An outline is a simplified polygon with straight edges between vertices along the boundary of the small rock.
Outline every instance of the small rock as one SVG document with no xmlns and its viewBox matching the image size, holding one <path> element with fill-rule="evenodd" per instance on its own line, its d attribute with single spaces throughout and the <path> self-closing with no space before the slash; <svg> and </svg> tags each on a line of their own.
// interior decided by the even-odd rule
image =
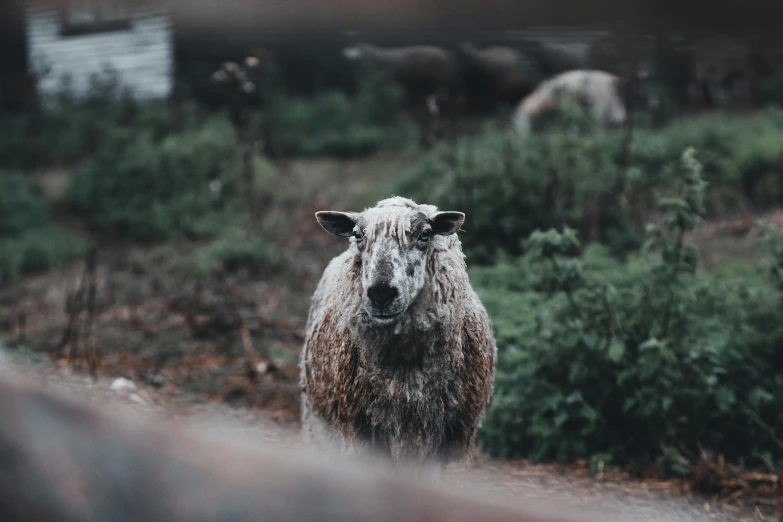
<svg viewBox="0 0 783 522">
<path fill-rule="evenodd" d="M 263 361 L 256 364 L 256 371 L 259 375 L 263 375 L 269 373 L 276 373 L 278 368 L 274 363 L 265 361 Z"/>
<path fill-rule="evenodd" d="M 147 405 L 147 401 L 145 401 L 142 397 L 135 393 L 131 393 L 133 394 L 130 394 L 129 399 L 133 402 L 138 404 Z"/>
<path fill-rule="evenodd" d="M 133 392 L 137 390 L 136 384 L 134 382 L 124 378 L 119 378 L 112 382 L 109 388 L 111 391 L 118 392 L 128 391 Z"/>
<path fill-rule="evenodd" d="M 155 374 L 151 373 L 144 376 L 144 381 L 148 384 L 158 388 L 164 387 L 166 383 L 166 379 L 163 375 L 155 373 Z"/>
</svg>

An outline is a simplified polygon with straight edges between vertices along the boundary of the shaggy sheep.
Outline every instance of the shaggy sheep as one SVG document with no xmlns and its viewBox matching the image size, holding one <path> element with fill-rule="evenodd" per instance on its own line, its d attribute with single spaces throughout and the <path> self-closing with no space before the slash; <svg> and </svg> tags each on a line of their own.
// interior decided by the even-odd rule
<svg viewBox="0 0 783 522">
<path fill-rule="evenodd" d="M 518 105 L 514 113 L 513 122 L 516 129 L 526 134 L 536 122 L 556 109 L 563 95 L 572 96 L 589 109 L 598 123 L 608 126 L 623 124 L 626 118 L 626 111 L 620 90 L 621 83 L 619 77 L 606 72 L 595 70 L 573 70 L 556 76 L 542 83 Z"/>
<path fill-rule="evenodd" d="M 439 47 L 427 45 L 387 48 L 383 48 L 365 43 L 361 43 L 354 46 L 343 49 L 343 57 L 349 60 L 358 61 L 368 67 L 383 70 L 391 74 L 400 82 L 414 89 L 421 89 L 425 91 L 424 95 L 447 92 L 452 88 L 457 76 L 457 70 L 455 60 L 450 52 Z"/>
<path fill-rule="evenodd" d="M 304 347 L 301 357 L 303 427 L 314 442 L 361 454 L 381 454 L 398 463 L 424 464 L 437 474 L 444 463 L 470 457 L 474 437 L 492 393 L 495 368 L 496 348 L 490 319 L 469 281 L 460 242 L 456 234 L 465 219 L 461 212 L 439 212 L 436 207 L 397 197 L 380 201 L 377 206 L 360 213 L 320 212 L 315 215 L 324 229 L 337 236 L 351 237 L 349 249 L 329 263 L 312 298 Z"/>
</svg>

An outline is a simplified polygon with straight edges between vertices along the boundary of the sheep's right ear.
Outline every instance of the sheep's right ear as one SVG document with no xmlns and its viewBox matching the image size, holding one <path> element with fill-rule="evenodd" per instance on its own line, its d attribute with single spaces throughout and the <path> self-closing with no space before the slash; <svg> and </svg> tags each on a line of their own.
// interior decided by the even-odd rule
<svg viewBox="0 0 783 522">
<path fill-rule="evenodd" d="M 334 235 L 344 237 L 352 236 L 358 215 L 354 213 L 339 212 L 333 211 L 322 211 L 315 214 L 316 218 L 321 226 L 328 232 Z"/>
</svg>

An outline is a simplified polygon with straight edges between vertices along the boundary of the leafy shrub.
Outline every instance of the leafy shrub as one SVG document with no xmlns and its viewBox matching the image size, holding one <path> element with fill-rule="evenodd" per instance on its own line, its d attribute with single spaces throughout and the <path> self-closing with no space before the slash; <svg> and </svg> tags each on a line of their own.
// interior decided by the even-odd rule
<svg viewBox="0 0 783 522">
<path fill-rule="evenodd" d="M 0 174 L 0 281 L 20 274 L 45 270 L 79 256 L 83 253 L 86 247 L 84 242 L 52 226 L 49 206 L 42 193 L 32 180 L 21 174 Z"/>
<path fill-rule="evenodd" d="M 356 96 L 351 97 L 340 91 L 320 93 L 309 99 L 297 99 L 281 95 L 270 108 L 273 128 L 282 150 L 286 155 L 311 157 L 320 156 L 349 157 L 369 155 L 381 149 L 397 149 L 415 141 L 416 130 L 403 114 L 402 98 L 403 94 L 398 86 L 382 77 L 371 76 L 364 80 Z"/>
<path fill-rule="evenodd" d="M 630 164 L 626 167 L 622 164 L 624 134 L 620 132 L 599 132 L 587 125 L 572 107 L 551 132 L 533 134 L 525 138 L 489 127 L 475 137 L 466 137 L 436 150 L 384 189 L 384 196 L 392 193 L 466 212 L 466 252 L 473 263 L 491 263 L 502 253 L 517 255 L 523 251 L 521 240 L 535 230 L 567 225 L 577 230 L 584 239 L 605 242 L 615 253 L 631 251 L 643 241 L 642 225 L 647 215 L 654 212 L 656 193 L 664 191 L 676 177 L 682 147 L 692 146 L 699 150 L 705 169 L 704 177 L 712 186 L 706 215 L 720 214 L 752 204 L 764 206 L 783 203 L 783 112 L 773 109 L 751 117 L 720 115 L 689 118 L 659 130 L 638 129 L 635 133 Z"/>
<path fill-rule="evenodd" d="M 87 242 L 65 231 L 51 225 L 47 225 L 40 228 L 30 229 L 14 237 L 0 236 L 0 280 L 25 274 L 45 271 L 83 256 L 87 248 Z"/>
<path fill-rule="evenodd" d="M 172 110 L 162 104 L 150 104 L 143 106 L 126 107 L 110 106 L 103 108 L 79 106 L 64 106 L 42 109 L 39 113 L 23 116 L 0 116 L 0 168 L 28 169 L 75 165 L 87 159 L 106 141 L 121 136 L 128 138 L 136 134 L 148 132 L 160 136 L 173 130 Z"/>
<path fill-rule="evenodd" d="M 685 473 L 703 450 L 723 454 L 731 461 L 758 465 L 764 459 L 781 462 L 783 453 L 769 430 L 781 432 L 783 420 L 775 399 L 783 394 L 782 318 L 780 311 L 782 286 L 769 285 L 768 273 L 753 266 L 728 267 L 716 273 L 697 273 L 698 253 L 683 241 L 684 233 L 695 225 L 704 209 L 703 184 L 698 163 L 689 151 L 677 172 L 683 184 L 679 197 L 660 199 L 665 219 L 661 229 L 652 228 L 645 250 L 623 262 L 609 256 L 604 247 L 592 246 L 579 257 L 580 245 L 574 230 L 536 232 L 529 238 L 525 257 L 493 267 L 473 269 L 471 276 L 494 321 L 499 350 L 496 392 L 481 435 L 488 450 L 495 454 L 559 459 L 590 458 L 621 464 L 658 465 L 670 471 Z M 783 266 L 783 248 L 778 239 L 773 274 Z"/>
<path fill-rule="evenodd" d="M 128 142 L 121 139 L 114 140 L 102 147 L 89 164 L 73 179 L 69 192 L 69 200 L 73 209 L 87 220 L 98 231 L 137 241 L 156 241 L 184 234 L 198 236 L 207 221 L 213 218 L 220 209 L 220 201 L 210 189 L 210 181 L 218 179 L 225 169 L 232 167 L 236 160 L 234 152 L 235 138 L 231 125 L 223 118 L 215 118 L 196 130 L 169 136 L 157 142 L 150 133 L 141 134 Z"/>
<path fill-rule="evenodd" d="M 259 237 L 247 238 L 245 233 L 232 233 L 225 237 L 221 238 L 199 249 L 193 257 L 180 266 L 180 271 L 191 277 L 204 278 L 216 272 L 222 272 L 233 273 L 244 272 L 251 275 L 268 275 L 280 268 L 281 262 L 280 255 L 276 247 L 263 238 Z"/>
<path fill-rule="evenodd" d="M 704 166 L 704 177 L 712 186 L 708 215 L 720 214 L 740 207 L 744 204 L 777 205 L 783 202 L 783 185 L 780 181 L 783 170 L 783 112 L 777 109 L 771 109 L 752 116 L 742 116 L 723 114 L 687 118 L 670 125 L 659 132 L 642 130 L 638 133 L 634 142 L 633 162 L 648 187 L 661 187 L 672 180 L 673 168 L 683 147 L 692 146 L 699 151 L 700 159 Z"/>
<path fill-rule="evenodd" d="M 621 142 L 609 133 L 583 133 L 578 130 L 567 130 L 532 135 L 523 140 L 517 135 L 488 128 L 477 137 L 460 139 L 453 145 L 442 148 L 426 158 L 389 187 L 387 192 L 433 203 L 441 208 L 466 212 L 466 250 L 472 262 L 490 263 L 501 250 L 514 255 L 522 251 L 522 239 L 533 231 L 568 224 L 577 228 L 585 234 L 600 232 L 604 240 L 614 236 L 617 241 L 635 241 L 625 235 L 629 226 L 615 210 L 619 197 L 617 159 L 621 151 Z"/>
<path fill-rule="evenodd" d="M 37 109 L 25 115 L 0 115 L 0 168 L 25 169 L 75 165 L 89 158 L 105 142 L 122 136 L 128 139 L 140 133 L 150 133 L 158 139 L 174 130 L 175 124 L 174 109 L 164 102 L 139 103 L 122 93 L 115 71 L 107 70 L 92 79 L 91 88 L 86 97 L 78 99 L 70 94 L 67 81 L 60 93 Z"/>
<path fill-rule="evenodd" d="M 48 223 L 50 217 L 48 205 L 40 188 L 29 178 L 19 174 L 0 173 L 0 236 L 12 236 L 17 235 L 27 230 L 43 226 Z"/>
</svg>

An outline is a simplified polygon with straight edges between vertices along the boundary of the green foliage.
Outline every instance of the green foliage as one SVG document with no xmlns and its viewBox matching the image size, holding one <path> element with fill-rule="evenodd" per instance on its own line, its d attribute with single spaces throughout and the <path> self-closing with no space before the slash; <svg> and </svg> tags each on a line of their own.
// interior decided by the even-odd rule
<svg viewBox="0 0 783 522">
<path fill-rule="evenodd" d="M 659 131 L 640 130 L 634 141 L 633 163 L 643 178 L 645 186 L 656 188 L 671 182 L 678 157 L 684 147 L 690 146 L 699 151 L 700 159 L 704 166 L 704 177 L 712 187 L 707 215 L 719 215 L 749 202 L 758 205 L 779 205 L 783 200 L 783 185 L 780 181 L 783 170 L 783 112 L 777 109 L 771 109 L 752 116 L 721 114 L 689 118 L 678 121 Z"/>
<path fill-rule="evenodd" d="M 622 246 L 638 244 L 639 239 L 630 234 L 631 225 L 618 209 L 620 175 L 617 167 L 622 144 L 614 135 L 606 133 L 583 133 L 579 124 L 558 131 L 531 135 L 524 139 L 513 133 L 499 132 L 489 127 L 477 137 L 460 139 L 452 146 L 443 147 L 424 159 L 385 191 L 436 205 L 443 209 L 459 210 L 466 213 L 466 251 L 471 262 L 486 263 L 493 261 L 500 250 L 516 255 L 522 252 L 521 239 L 537 229 L 546 229 L 567 224 L 576 228 L 584 235 L 594 234 L 599 238 Z"/>
<path fill-rule="evenodd" d="M 270 108 L 271 127 L 283 153 L 289 156 L 314 157 L 318 156 L 347 157 L 365 156 L 383 149 L 398 149 L 416 141 L 416 129 L 403 113 L 403 93 L 397 85 L 380 76 L 370 76 L 364 79 L 357 94 L 351 97 L 340 91 L 320 93 L 309 99 L 299 99 L 281 95 Z"/>
<path fill-rule="evenodd" d="M 28 230 L 18 235 L 11 237 L 0 236 L 0 281 L 23 274 L 41 272 L 45 271 L 81 257 L 87 251 L 87 242 L 51 225 L 47 225 L 42 227 Z"/>
<path fill-rule="evenodd" d="M 695 225 L 703 212 L 704 190 L 700 166 L 690 149 L 672 174 L 680 178 L 678 197 L 661 199 L 663 226 L 651 229 L 646 249 L 624 261 L 608 256 L 605 247 L 590 246 L 579 257 L 579 244 L 572 229 L 531 234 L 524 257 L 495 267 L 474 269 L 470 275 L 493 319 L 499 350 L 496 392 L 481 435 L 488 450 L 495 454 L 560 459 L 597 458 L 607 463 L 657 465 L 671 472 L 686 472 L 703 450 L 722 453 L 731 461 L 758 464 L 764 459 L 783 460 L 783 452 L 774 433 L 783 433 L 783 420 L 775 399 L 783 394 L 783 356 L 778 348 L 783 340 L 780 286 L 769 285 L 768 272 L 753 266 L 730 266 L 713 273 L 697 273 L 698 253 L 684 241 L 684 233 Z M 770 238 L 775 255 L 771 268 L 774 275 L 783 266 L 782 243 Z"/>
<path fill-rule="evenodd" d="M 688 118 L 655 131 L 636 129 L 629 165 L 623 165 L 624 132 L 602 132 L 592 127 L 578 106 L 568 105 L 553 130 L 524 137 L 489 127 L 475 137 L 466 137 L 436 150 L 384 189 L 384 196 L 391 193 L 433 203 L 437 206 L 466 212 L 466 251 L 472 263 L 492 263 L 502 253 L 516 255 L 524 252 L 520 240 L 536 230 L 567 225 L 577 230 L 583 239 L 606 243 L 614 253 L 628 252 L 639 246 L 643 238 L 643 218 L 655 210 L 656 193 L 665 192 L 678 175 L 679 158 L 684 147 L 692 146 L 699 150 L 705 177 L 712 188 L 706 206 L 706 215 L 722 214 L 752 204 L 760 206 L 777 205 L 783 201 L 783 113 L 774 109 L 748 117 L 721 115 Z"/>
<path fill-rule="evenodd" d="M 0 281 L 24 273 L 42 271 L 81 256 L 86 247 L 84 242 L 52 226 L 49 206 L 39 188 L 27 177 L 16 174 L 0 173 Z"/>
<path fill-rule="evenodd" d="M 150 132 L 135 136 L 129 141 L 122 139 L 111 140 L 99 149 L 87 166 L 74 177 L 69 192 L 69 205 L 98 231 L 137 241 L 158 241 L 183 234 L 196 237 L 209 233 L 208 223 L 221 211 L 221 201 L 210 189 L 210 181 L 218 179 L 236 165 L 234 131 L 225 119 L 215 118 L 197 129 L 179 134 L 170 135 L 158 142 Z"/>
<path fill-rule="evenodd" d="M 241 271 L 254 276 L 267 276 L 281 268 L 281 257 L 276 247 L 261 237 L 247 238 L 244 233 L 238 232 L 216 240 L 197 250 L 194 256 L 186 260 L 179 268 L 187 276 L 199 279 L 205 278 L 217 272 L 237 273 Z"/>
<path fill-rule="evenodd" d="M 49 220 L 49 210 L 48 205 L 39 187 L 29 178 L 19 174 L 0 173 L 0 237 L 17 235 L 27 230 L 45 225 Z"/>
<path fill-rule="evenodd" d="M 176 121 L 174 109 L 164 102 L 139 104 L 120 90 L 116 75 L 113 71 L 107 70 L 93 77 L 90 90 L 84 98 L 78 99 L 71 96 L 67 81 L 58 96 L 48 100 L 38 109 L 23 115 L 0 114 L 0 168 L 27 169 L 75 165 L 85 160 L 98 150 L 103 143 L 121 137 L 128 139 L 136 134 L 149 133 L 158 139 L 174 130 Z"/>
<path fill-rule="evenodd" d="M 174 130 L 171 110 L 161 103 L 142 106 L 128 105 L 111 105 L 103 108 L 80 105 L 68 105 L 42 109 L 37 113 L 21 116 L 0 115 L 0 168 L 27 169 L 75 165 L 89 157 L 107 140 L 119 135 L 128 137 L 134 134 L 148 132 L 159 136 Z"/>
<path fill-rule="evenodd" d="M 106 71 L 94 78 L 91 89 L 86 97 L 78 99 L 72 96 L 66 82 L 58 96 L 46 101 L 39 109 L 23 115 L 0 115 L 0 168 L 26 170 L 51 167 L 67 167 L 79 165 L 116 141 L 133 141 L 137 135 L 146 135 L 157 141 L 186 127 L 195 112 L 167 102 L 140 103 L 121 92 L 114 73 Z M 399 149 L 417 142 L 417 129 L 404 113 L 402 91 L 398 85 L 381 76 L 369 76 L 363 80 L 358 92 L 353 97 L 338 91 L 321 93 L 307 99 L 289 97 L 275 85 L 267 85 L 263 80 L 273 83 L 274 74 L 264 74 L 260 80 L 268 98 L 263 114 L 279 152 L 292 156 L 315 157 L 319 156 L 352 157 L 368 155 L 383 149 Z"/>
</svg>

